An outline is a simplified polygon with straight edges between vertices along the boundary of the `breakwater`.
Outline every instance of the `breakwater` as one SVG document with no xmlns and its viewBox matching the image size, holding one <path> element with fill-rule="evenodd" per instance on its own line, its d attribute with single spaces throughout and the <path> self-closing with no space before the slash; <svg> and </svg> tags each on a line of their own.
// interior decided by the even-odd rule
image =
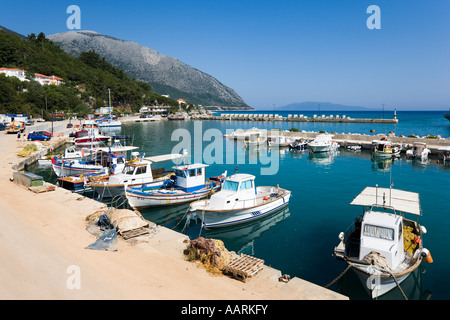
<svg viewBox="0 0 450 320">
<path fill-rule="evenodd" d="M 299 122 L 314 122 L 337 123 L 360 123 L 383 124 L 394 124 L 398 123 L 398 119 L 395 116 L 391 119 L 385 119 L 377 118 L 371 119 L 353 118 L 342 115 L 331 115 L 327 116 L 323 115 L 309 117 L 296 114 L 289 114 L 286 118 L 277 114 L 247 114 L 237 113 L 235 114 L 222 114 L 219 116 L 202 114 L 200 115 L 192 115 L 189 119 L 196 120 L 230 120 L 253 121 L 276 121 Z"/>
</svg>

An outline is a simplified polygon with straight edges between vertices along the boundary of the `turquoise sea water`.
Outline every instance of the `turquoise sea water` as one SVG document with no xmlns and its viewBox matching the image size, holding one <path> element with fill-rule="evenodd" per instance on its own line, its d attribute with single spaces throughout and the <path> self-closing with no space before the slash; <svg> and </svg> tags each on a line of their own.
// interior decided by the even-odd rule
<svg viewBox="0 0 450 320">
<path fill-rule="evenodd" d="M 269 265 L 292 277 L 296 276 L 319 285 L 326 285 L 338 276 L 346 267 L 345 263 L 334 259 L 331 254 L 339 241 L 338 234 L 349 226 L 362 209 L 348 205 L 366 186 L 388 187 L 392 178 L 395 188 L 419 193 L 423 212 L 419 222 L 427 228 L 428 232 L 424 237 L 424 246 L 429 249 L 434 260 L 434 264 L 424 264 L 401 285 L 409 299 L 450 299 L 449 291 L 450 281 L 446 275 L 450 265 L 448 250 L 450 244 L 449 221 L 446 216 L 449 211 L 449 189 L 450 168 L 444 166 L 433 157 L 425 164 L 409 161 L 403 158 L 392 161 L 374 161 L 369 152 L 351 152 L 343 149 L 334 155 L 313 154 L 282 150 L 278 153 L 264 148 L 257 150 L 243 149 L 241 145 L 233 145 L 233 157 L 229 156 L 232 149 L 226 147 L 227 139 L 218 137 L 207 140 L 204 133 L 222 133 L 239 128 L 288 129 L 293 125 L 301 130 L 316 131 L 366 133 L 375 128 L 377 134 L 384 130 L 406 135 L 413 134 L 450 136 L 450 122 L 444 118 L 440 112 L 397 113 L 399 124 L 374 128 L 373 124 L 323 124 L 233 121 L 173 121 L 138 123 L 124 123 L 119 133 L 134 136 L 133 144 L 148 156 L 169 153 L 183 140 L 176 138 L 182 133 L 190 133 L 192 161 L 199 158 L 208 163 L 197 150 L 215 156 L 217 161 L 207 168 L 207 176 L 219 175 L 226 170 L 231 175 L 238 165 L 238 172 L 255 174 L 257 185 L 278 185 L 293 192 L 289 207 L 266 218 L 248 224 L 205 232 L 201 227 L 201 221 L 191 220 L 187 225 L 185 217 L 187 205 L 142 210 L 142 214 L 149 220 L 186 234 L 192 239 L 200 235 L 223 240 L 228 250 L 250 254 L 262 259 Z M 356 275 L 351 270 L 329 288 L 355 299 L 368 299 Z M 399 291 L 395 289 L 380 299 L 404 299 Z M 32 171 L 54 180 L 49 170 L 33 166 Z M 267 168 L 277 161 L 275 174 L 263 175 L 260 168 Z M 216 147 L 223 143 L 225 152 L 216 154 L 210 148 L 214 142 Z M 361 117 L 380 117 L 381 113 L 369 114 L 363 113 Z M 355 118 L 358 113 L 341 113 Z M 266 159 L 273 159 L 267 164 Z"/>
</svg>

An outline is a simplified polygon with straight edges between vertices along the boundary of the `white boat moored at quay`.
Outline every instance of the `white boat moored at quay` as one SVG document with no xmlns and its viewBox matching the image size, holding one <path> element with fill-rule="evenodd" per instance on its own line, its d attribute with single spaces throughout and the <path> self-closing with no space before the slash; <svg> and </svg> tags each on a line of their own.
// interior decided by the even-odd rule
<svg viewBox="0 0 450 320">
<path fill-rule="evenodd" d="M 346 231 L 339 234 L 340 243 L 334 250 L 334 257 L 347 262 L 348 268 L 352 268 L 358 276 L 367 292 L 372 298 L 376 298 L 388 292 L 397 286 L 401 289 L 400 285 L 420 264 L 423 259 L 429 263 L 433 261 L 428 250 L 423 247 L 422 236 L 426 233 L 426 229 L 415 221 L 406 219 L 402 213 L 407 213 L 419 216 L 422 212 L 420 207 L 419 194 L 391 188 L 366 187 L 350 204 L 364 207 L 364 214 L 356 218 L 354 222 Z"/>
<path fill-rule="evenodd" d="M 211 195 L 210 199 L 201 200 L 191 203 L 190 210 L 198 215 L 203 222 L 206 229 L 210 228 L 223 227 L 251 221 L 260 218 L 276 211 L 288 205 L 291 192 L 283 188 L 266 186 L 258 187 L 255 186 L 255 176 L 248 174 L 235 174 L 226 178 L 220 191 Z"/>
<path fill-rule="evenodd" d="M 318 134 L 315 139 L 309 143 L 308 142 L 308 147 L 311 151 L 315 153 L 318 152 L 329 152 L 337 150 L 339 148 L 339 144 L 336 142 L 332 140 L 333 136 L 334 135 L 326 134 Z"/>
</svg>

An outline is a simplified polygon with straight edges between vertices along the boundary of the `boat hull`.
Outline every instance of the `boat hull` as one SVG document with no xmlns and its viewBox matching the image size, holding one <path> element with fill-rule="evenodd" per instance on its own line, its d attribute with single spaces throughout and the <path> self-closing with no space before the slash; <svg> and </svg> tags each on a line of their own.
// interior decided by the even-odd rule
<svg viewBox="0 0 450 320">
<path fill-rule="evenodd" d="M 352 267 L 362 284 L 364 288 L 368 294 L 373 299 L 377 298 L 387 293 L 393 289 L 397 287 L 397 283 L 395 281 L 393 277 L 380 277 L 363 271 L 357 267 Z M 411 274 L 412 271 L 401 276 L 395 277 L 399 285 Z"/>
<path fill-rule="evenodd" d="M 95 183 L 91 184 L 91 186 L 94 196 L 102 198 L 113 198 L 117 196 L 125 196 L 125 189 L 126 185 L 124 183 L 110 184 L 107 182 L 102 183 Z M 159 188 L 163 186 L 165 180 L 154 180 L 156 181 L 127 184 L 127 186 L 131 186 L 136 187 L 141 186 L 145 184 L 150 187 Z"/>
<path fill-rule="evenodd" d="M 209 229 L 221 227 L 225 227 L 247 222 L 259 219 L 277 211 L 285 207 L 289 204 L 290 192 L 285 195 L 262 205 L 245 209 L 217 211 L 207 210 L 197 210 L 197 213 L 204 223 L 205 228 Z"/>
<path fill-rule="evenodd" d="M 400 155 L 400 151 L 394 152 L 386 152 L 378 151 L 374 151 L 374 156 L 376 157 L 387 158 L 392 157 L 396 157 Z"/>
<path fill-rule="evenodd" d="M 142 192 L 136 191 L 126 190 L 126 194 L 128 201 L 129 205 L 133 208 L 138 209 L 143 209 L 151 207 L 173 205 L 191 202 L 206 197 L 210 194 L 212 189 L 210 187 L 194 192 L 179 192 L 167 190 L 157 190 L 149 192 Z"/>
<path fill-rule="evenodd" d="M 67 163 L 62 164 L 61 162 L 56 162 L 58 163 L 52 163 L 52 166 L 53 170 L 57 176 L 57 177 L 74 176 L 89 173 L 93 173 L 98 172 L 103 170 L 105 169 L 101 166 L 89 165 L 79 165 Z"/>
</svg>

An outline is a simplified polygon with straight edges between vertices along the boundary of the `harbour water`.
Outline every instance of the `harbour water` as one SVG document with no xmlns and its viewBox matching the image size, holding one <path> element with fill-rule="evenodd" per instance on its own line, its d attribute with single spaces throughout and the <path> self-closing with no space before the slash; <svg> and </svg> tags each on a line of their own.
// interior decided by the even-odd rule
<svg viewBox="0 0 450 320">
<path fill-rule="evenodd" d="M 269 265 L 292 277 L 296 276 L 316 284 L 324 286 L 333 280 L 345 269 L 346 265 L 332 257 L 333 248 L 338 244 L 338 233 L 346 230 L 358 215 L 362 214 L 361 208 L 349 206 L 350 202 L 367 186 L 389 187 L 391 178 L 395 188 L 419 193 L 423 212 L 419 220 L 429 231 L 424 237 L 424 246 L 429 249 L 434 260 L 433 264 L 424 264 L 401 285 L 409 299 L 450 299 L 448 291 L 450 284 L 446 272 L 450 267 L 450 257 L 447 252 L 450 239 L 448 214 L 449 210 L 449 185 L 450 169 L 433 159 L 424 164 L 403 159 L 375 161 L 367 151 L 357 152 L 342 150 L 333 155 L 315 154 L 282 150 L 276 154 L 278 161 L 276 173 L 268 175 L 261 174 L 261 167 L 269 167 L 261 155 L 272 155 L 273 150 L 244 148 L 238 144 L 233 147 L 235 162 L 230 162 L 225 153 L 216 158 L 222 160 L 211 164 L 206 170 L 207 176 L 221 175 L 225 170 L 231 175 L 236 169 L 241 173 L 255 174 L 257 185 L 278 185 L 293 192 L 289 207 L 256 222 L 236 227 L 203 231 L 200 220 L 186 220 L 187 205 L 149 209 L 141 212 L 148 220 L 186 234 L 192 239 L 202 236 L 223 240 L 228 250 L 250 254 L 262 259 Z M 253 128 L 268 129 L 279 128 L 285 130 L 294 126 L 300 130 L 372 134 L 369 130 L 374 129 L 375 134 L 393 132 L 397 135 L 433 135 L 450 136 L 450 122 L 443 117 L 443 112 L 396 112 L 400 122 L 396 125 L 303 123 L 234 121 L 160 121 L 140 123 L 124 123 L 117 133 L 133 136 L 133 144 L 148 156 L 170 153 L 180 141 L 174 132 L 188 132 L 192 136 L 190 153 L 192 162 L 200 156 L 195 150 L 204 150 L 214 142 L 226 144 L 227 138 L 205 140 L 203 133 L 211 129 L 225 133 L 229 130 Z M 355 299 L 369 299 L 354 272 L 350 271 L 329 288 Z M 57 181 L 50 169 L 33 165 L 28 169 L 53 182 Z M 348 112 L 341 113 L 353 117 L 382 117 L 381 112 L 372 114 Z M 399 290 L 394 290 L 379 299 L 404 299 Z M 200 139 L 193 139 L 200 129 Z"/>
</svg>

